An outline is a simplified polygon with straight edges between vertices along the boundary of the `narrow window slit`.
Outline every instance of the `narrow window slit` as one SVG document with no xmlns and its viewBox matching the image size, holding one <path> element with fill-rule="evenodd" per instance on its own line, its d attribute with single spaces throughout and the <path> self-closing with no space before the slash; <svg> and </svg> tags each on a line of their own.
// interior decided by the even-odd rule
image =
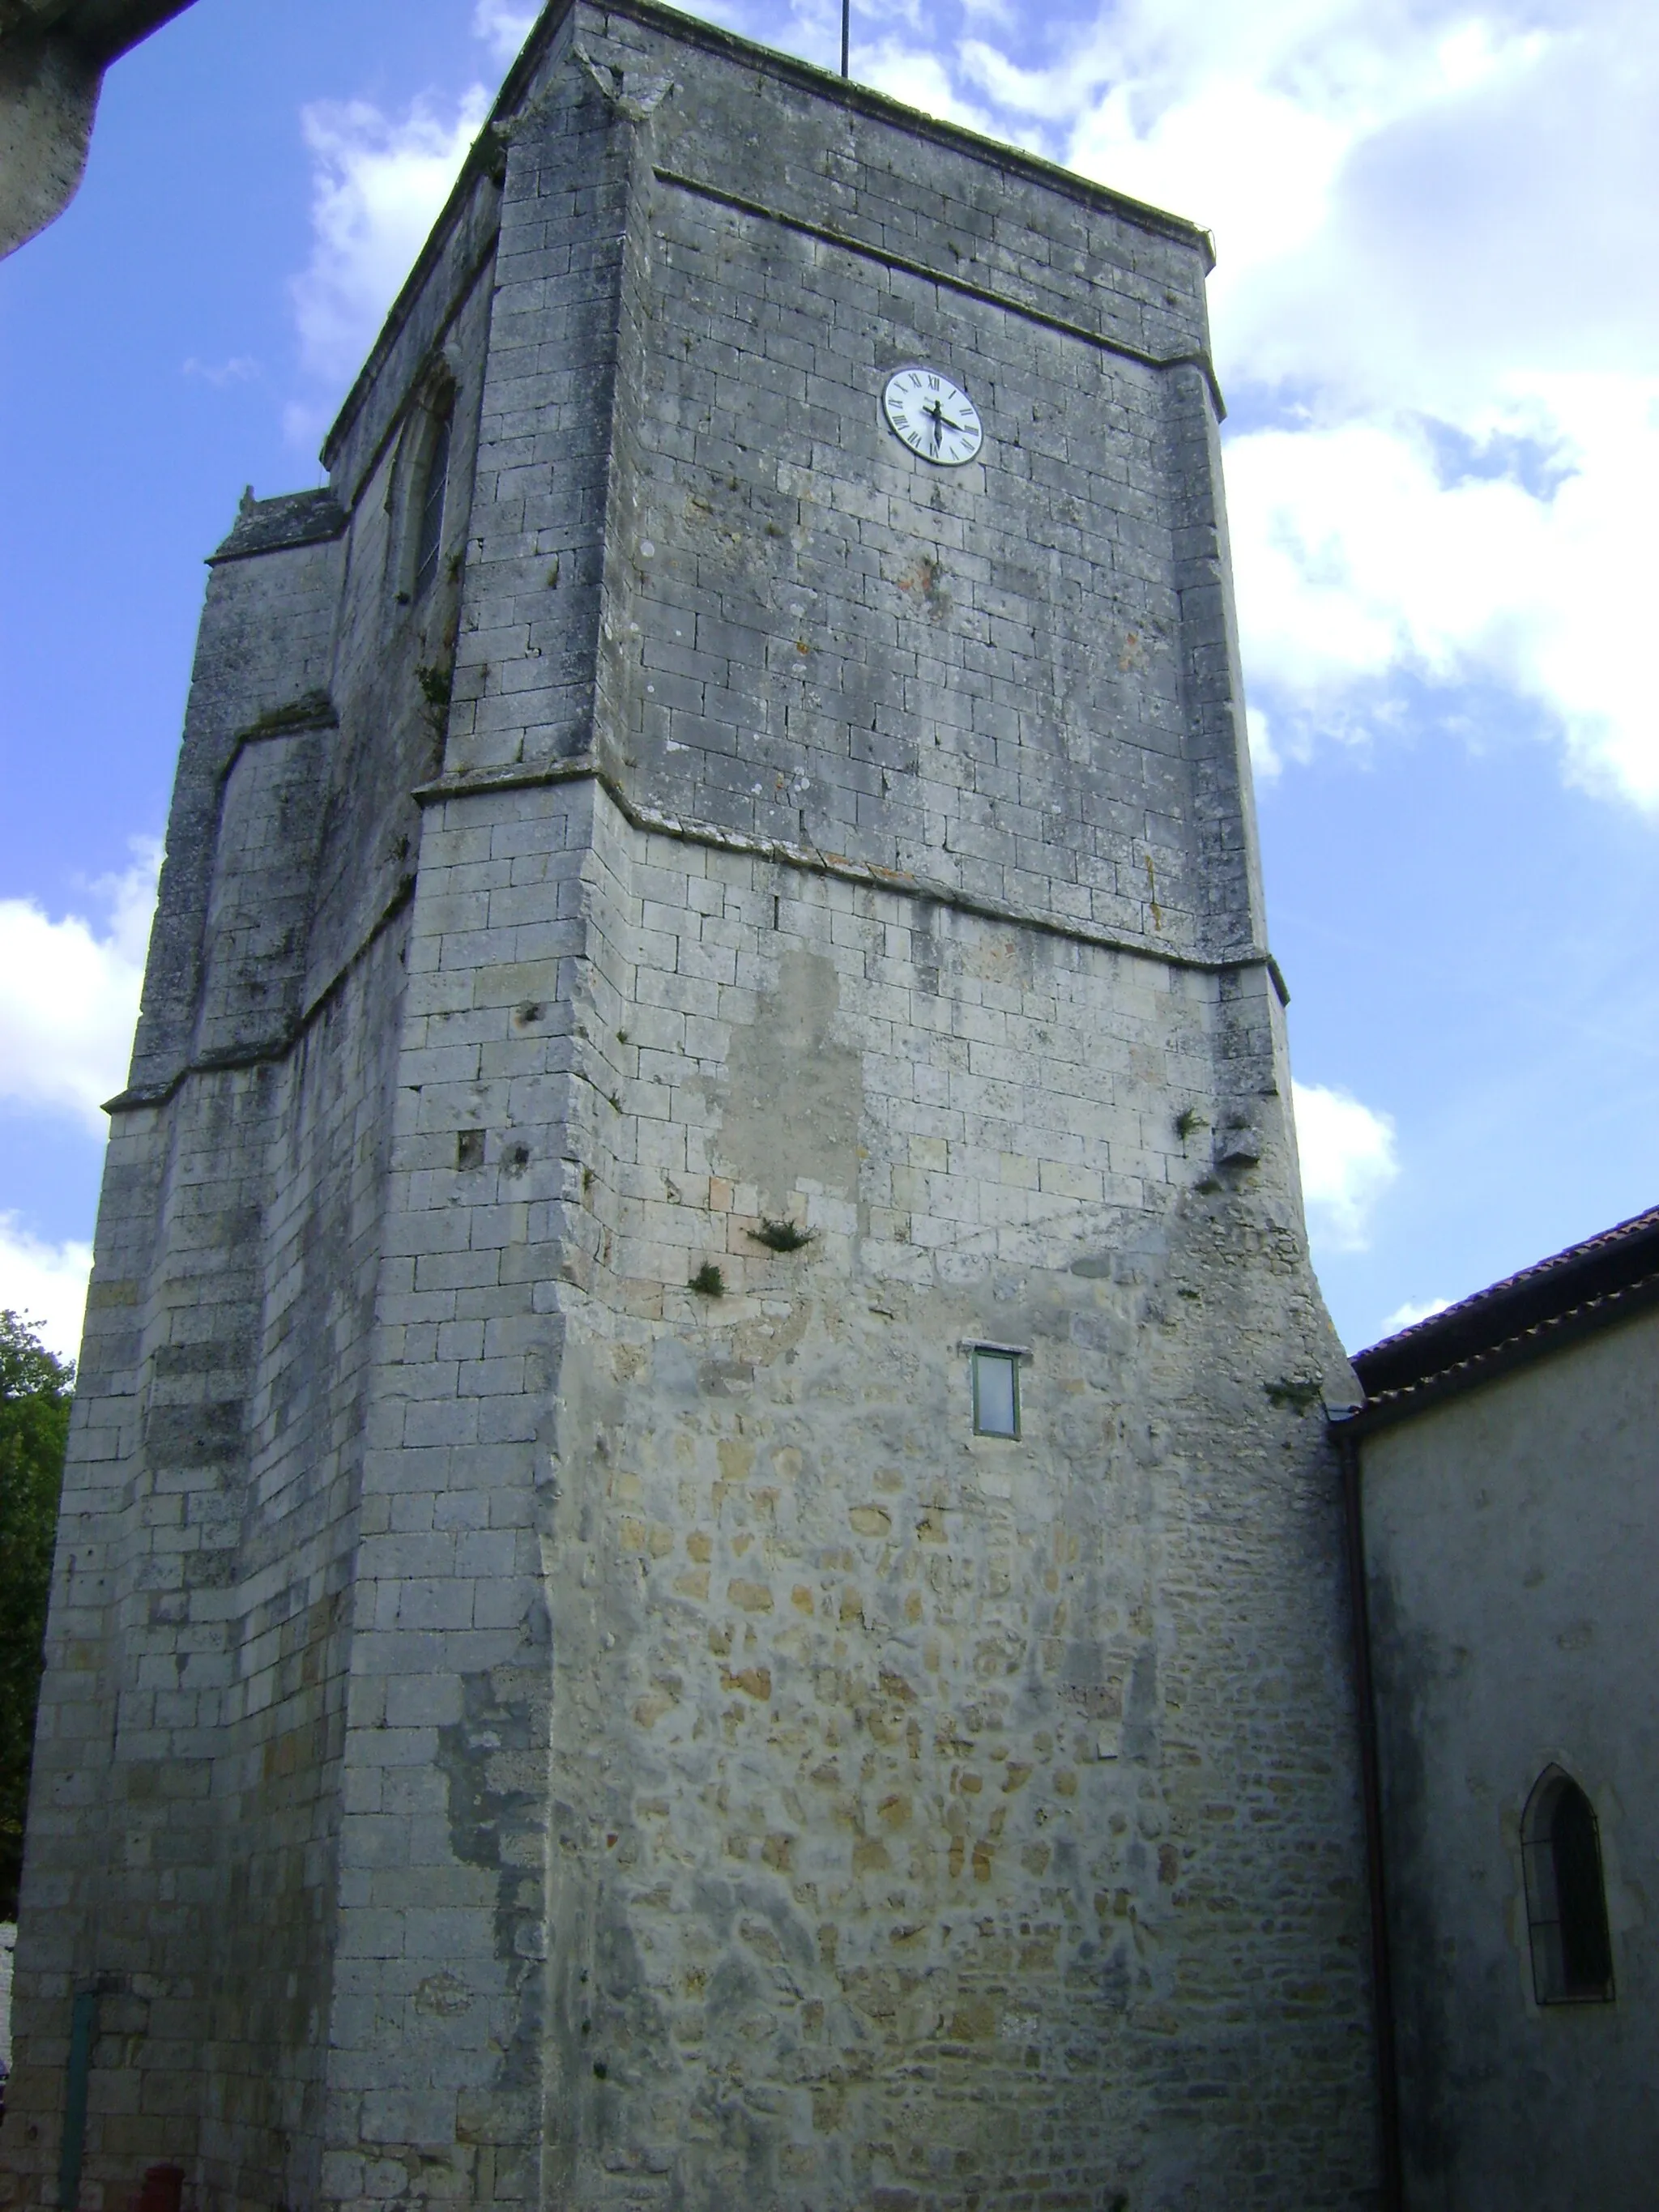
<svg viewBox="0 0 1659 2212">
<path fill-rule="evenodd" d="M 453 404 L 440 420 L 434 431 L 421 491 L 416 542 L 414 589 L 417 597 L 424 591 L 436 572 L 441 550 L 453 420 Z"/>
<path fill-rule="evenodd" d="M 1539 2004 L 1610 2002 L 1614 1996 L 1611 1948 L 1598 1824 L 1591 1802 L 1578 1784 L 1558 1767 L 1551 1766 L 1535 1784 L 1523 1816 L 1522 1841 L 1534 1990 Z"/>
</svg>

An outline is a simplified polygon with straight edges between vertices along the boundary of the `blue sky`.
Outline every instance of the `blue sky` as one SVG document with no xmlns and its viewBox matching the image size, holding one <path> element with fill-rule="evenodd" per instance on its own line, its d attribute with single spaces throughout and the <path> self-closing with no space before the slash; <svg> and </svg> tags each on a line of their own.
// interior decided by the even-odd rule
<svg viewBox="0 0 1659 2212">
<path fill-rule="evenodd" d="M 1460 6 L 1425 0 L 1072 0 L 1038 10 L 998 0 L 856 3 L 854 73 L 901 97 L 1018 143 L 1208 224 L 1220 252 L 1212 294 L 1272 938 L 1287 977 L 1310 1227 L 1327 1300 L 1350 1346 L 1655 1201 L 1659 1095 L 1659 712 L 1649 672 L 1659 486 L 1659 302 L 1647 274 L 1659 171 L 1659 16 L 1611 0 Z M 64 219 L 0 267 L 0 1304 L 27 1306 L 72 1350 L 101 1159 L 100 1099 L 121 1084 L 204 570 L 247 482 L 263 495 L 319 481 L 315 447 L 529 17 L 509 0 L 199 0 L 107 79 L 85 188 Z M 830 8 L 733 2 L 716 19 L 825 63 L 838 34 Z"/>
</svg>

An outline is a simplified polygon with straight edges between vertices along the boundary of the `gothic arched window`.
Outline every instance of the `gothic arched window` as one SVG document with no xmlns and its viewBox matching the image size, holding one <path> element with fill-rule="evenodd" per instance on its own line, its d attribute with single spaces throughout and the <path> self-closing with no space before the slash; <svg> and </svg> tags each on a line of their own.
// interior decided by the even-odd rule
<svg viewBox="0 0 1659 2212">
<path fill-rule="evenodd" d="M 1594 1808 L 1583 1790 L 1560 1767 L 1550 1766 L 1535 1784 L 1523 1816 L 1522 1843 L 1535 1996 L 1540 2004 L 1611 2001 L 1613 1996 L 1613 1966 L 1598 1826 Z"/>
<path fill-rule="evenodd" d="M 418 598 L 435 574 L 441 550 L 453 410 L 453 394 L 447 398 L 434 420 L 416 483 L 414 540 L 413 591 Z"/>
</svg>

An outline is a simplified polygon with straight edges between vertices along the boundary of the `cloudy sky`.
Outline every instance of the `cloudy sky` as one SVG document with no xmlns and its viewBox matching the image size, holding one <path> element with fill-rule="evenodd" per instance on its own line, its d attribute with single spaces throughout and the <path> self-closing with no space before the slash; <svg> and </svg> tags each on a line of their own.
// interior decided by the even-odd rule
<svg viewBox="0 0 1659 2212">
<path fill-rule="evenodd" d="M 854 0 L 855 76 L 1207 224 L 1220 255 L 1211 292 L 1273 939 L 1287 976 L 1310 1224 L 1328 1301 L 1351 1347 L 1653 1202 L 1659 1065 L 1659 708 L 1650 676 L 1659 483 L 1659 302 L 1648 264 L 1659 173 L 1659 10 L 1617 0 Z M 122 1083 L 204 571 L 247 482 L 263 495 L 320 481 L 315 447 L 530 19 L 512 0 L 201 0 L 108 79 L 86 188 L 64 220 L 0 268 L 0 1304 L 25 1305 L 72 1350 L 100 1168 L 101 1100 Z M 715 19 L 828 64 L 838 21 L 818 0 L 721 0 Z"/>
</svg>

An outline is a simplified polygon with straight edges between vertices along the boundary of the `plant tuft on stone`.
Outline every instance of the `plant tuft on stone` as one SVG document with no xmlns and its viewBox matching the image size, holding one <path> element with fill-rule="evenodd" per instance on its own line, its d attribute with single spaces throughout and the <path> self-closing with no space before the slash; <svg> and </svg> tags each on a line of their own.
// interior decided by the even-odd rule
<svg viewBox="0 0 1659 2212">
<path fill-rule="evenodd" d="M 1293 1408 L 1300 1418 L 1322 1395 L 1322 1382 L 1316 1378 L 1280 1376 L 1275 1380 L 1264 1382 L 1263 1389 L 1270 1402 L 1278 1409 Z"/>
<path fill-rule="evenodd" d="M 801 1250 L 813 1241 L 814 1232 L 788 1220 L 763 1218 L 759 1227 L 748 1230 L 746 1234 L 774 1252 L 786 1253 Z"/>
</svg>

